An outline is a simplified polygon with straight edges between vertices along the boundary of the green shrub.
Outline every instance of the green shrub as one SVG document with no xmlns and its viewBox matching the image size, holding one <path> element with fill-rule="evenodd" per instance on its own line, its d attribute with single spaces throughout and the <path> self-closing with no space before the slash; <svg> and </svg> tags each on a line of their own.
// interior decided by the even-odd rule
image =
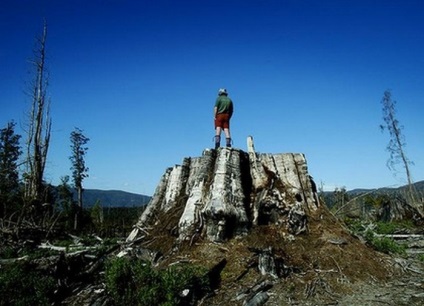
<svg viewBox="0 0 424 306">
<path fill-rule="evenodd" d="M 374 232 L 370 230 L 369 230 L 365 232 L 364 237 L 367 242 L 368 243 L 375 249 L 378 251 L 388 254 L 396 254 L 405 255 L 406 253 L 406 246 L 401 244 L 399 244 L 392 239 L 393 238 L 385 237 L 379 237 L 375 236 Z"/>
<path fill-rule="evenodd" d="M 114 301 L 122 303 L 122 304 L 135 305 L 135 285 L 133 271 L 134 267 L 131 266 L 131 262 L 123 258 L 118 258 L 114 260 L 107 263 L 106 268 L 106 286 L 110 294 Z"/>
<path fill-rule="evenodd" d="M 363 234 L 365 239 L 369 244 L 373 244 L 373 240 L 375 239 L 375 235 L 373 231 L 369 230 L 368 230 Z"/>
<path fill-rule="evenodd" d="M 17 250 L 11 247 L 4 247 L 0 249 L 0 258 L 5 259 L 13 258 L 17 257 Z"/>
<path fill-rule="evenodd" d="M 190 265 L 185 265 L 183 266 L 177 266 L 169 268 L 161 273 L 162 284 L 167 296 L 166 303 L 163 305 L 184 305 L 188 302 L 183 303 L 184 299 L 182 299 L 181 294 L 183 290 L 188 289 L 192 293 L 191 297 L 195 299 L 200 297 L 209 290 L 210 286 L 209 280 L 206 274 L 206 269 Z"/>
<path fill-rule="evenodd" d="M 381 234 L 394 234 L 398 228 L 397 224 L 390 222 L 381 222 L 381 221 L 376 223 L 376 233 Z"/>
<path fill-rule="evenodd" d="M 363 223 L 359 220 L 355 219 L 345 218 L 345 220 L 344 221 L 347 226 L 353 233 L 358 234 L 364 231 L 364 227 Z"/>
<path fill-rule="evenodd" d="M 391 253 L 396 254 L 405 255 L 406 253 L 406 249 L 405 245 L 400 244 L 396 243 L 393 239 L 386 237 L 382 237 L 380 238 L 375 238 L 372 240 L 372 244 L 375 249 L 381 252 L 389 254 Z"/>
<path fill-rule="evenodd" d="M 400 221 L 384 222 L 380 221 L 376 223 L 377 227 L 376 228 L 376 232 L 380 234 L 394 234 L 397 232 L 404 230 L 409 230 L 414 228 L 414 225 L 412 220 L 402 220 Z"/>
<path fill-rule="evenodd" d="M 352 233 L 363 236 L 366 242 L 369 244 L 375 249 L 381 252 L 389 254 L 395 254 L 406 255 L 406 246 L 395 242 L 392 238 L 386 237 L 377 237 L 376 234 L 387 235 L 393 234 L 399 231 L 399 230 L 410 229 L 414 227 L 412 221 L 408 220 L 399 221 L 393 222 L 384 222 L 380 221 L 375 223 L 370 223 L 362 222 L 358 220 L 346 219 L 345 223 L 348 227 Z"/>
<path fill-rule="evenodd" d="M 204 269 L 188 265 L 170 268 L 161 271 L 155 269 L 149 264 L 140 260 L 124 258 L 117 258 L 107 263 L 106 268 L 106 286 L 109 294 L 117 305 L 160 305 L 164 306 L 179 305 L 191 305 L 192 300 L 198 299 L 209 290 L 209 281 Z M 184 298 L 181 294 L 184 289 L 190 289 L 190 294 Z"/>
<path fill-rule="evenodd" d="M 2 267 L 0 274 L 0 305 L 20 305 L 24 306 L 29 305 L 51 305 L 52 301 L 53 291 L 55 287 L 55 281 L 51 276 L 47 276 L 38 271 L 35 271 L 29 264 L 15 264 Z"/>
</svg>

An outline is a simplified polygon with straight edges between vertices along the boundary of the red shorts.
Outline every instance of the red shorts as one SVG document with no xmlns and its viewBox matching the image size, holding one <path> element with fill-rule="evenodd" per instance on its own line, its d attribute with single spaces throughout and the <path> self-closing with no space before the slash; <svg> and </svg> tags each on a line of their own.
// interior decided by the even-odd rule
<svg viewBox="0 0 424 306">
<path fill-rule="evenodd" d="M 229 114 L 223 113 L 219 114 L 217 114 L 215 120 L 215 128 L 220 127 L 225 129 L 229 129 L 230 125 L 230 118 Z"/>
</svg>

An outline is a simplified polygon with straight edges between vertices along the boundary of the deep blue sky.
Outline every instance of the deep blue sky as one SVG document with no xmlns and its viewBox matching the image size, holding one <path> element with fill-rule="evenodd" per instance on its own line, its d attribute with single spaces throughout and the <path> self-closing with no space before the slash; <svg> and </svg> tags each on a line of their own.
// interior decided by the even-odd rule
<svg viewBox="0 0 424 306">
<path fill-rule="evenodd" d="M 18 132 L 22 135 L 30 100 L 24 93 L 31 78 L 29 62 L 36 37 L 41 35 L 44 17 L 48 25 L 47 51 L 50 80 L 49 92 L 53 124 L 51 145 L 45 176 L 47 181 L 57 185 L 61 176 L 70 175 L 70 134 L 76 126 L 90 139 L 86 160 L 90 176 L 84 182 L 85 188 L 116 189 L 152 195 L 166 168 L 181 163 L 184 157 L 201 155 L 203 149 L 212 147 L 213 127 L 212 109 L 219 87 L 226 87 L 235 104 L 232 131 L 235 147 L 246 150 L 246 137 L 253 134 L 257 151 L 264 153 L 302 152 L 306 155 L 310 173 L 327 191 L 344 185 L 347 189 L 397 186 L 407 183 L 401 167 L 397 177 L 385 166 L 389 155 L 385 150 L 390 137 L 379 130 L 382 120 L 381 99 L 385 90 L 390 89 L 397 103 L 398 119 L 404 127 L 407 156 L 416 164 L 410 168 L 415 181 L 423 180 L 424 156 L 424 1 L 267 0 L 219 1 L 141 1 L 95 0 L 85 1 L 1 0 L 0 5 L 0 123 L 2 128 L 12 119 L 18 123 Z"/>
</svg>

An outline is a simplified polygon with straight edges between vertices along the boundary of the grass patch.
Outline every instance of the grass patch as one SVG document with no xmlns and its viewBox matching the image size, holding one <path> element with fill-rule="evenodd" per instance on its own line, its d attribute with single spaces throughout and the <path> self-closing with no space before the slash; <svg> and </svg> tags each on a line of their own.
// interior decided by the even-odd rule
<svg viewBox="0 0 424 306">
<path fill-rule="evenodd" d="M 149 264 L 140 260 L 124 258 L 117 258 L 108 262 L 106 266 L 106 287 L 108 292 L 116 305 L 161 305 L 165 306 L 180 305 L 195 305 L 194 302 L 204 295 L 209 291 L 210 284 L 205 269 L 190 265 L 177 266 L 169 268 L 165 270 L 156 270 Z"/>
</svg>

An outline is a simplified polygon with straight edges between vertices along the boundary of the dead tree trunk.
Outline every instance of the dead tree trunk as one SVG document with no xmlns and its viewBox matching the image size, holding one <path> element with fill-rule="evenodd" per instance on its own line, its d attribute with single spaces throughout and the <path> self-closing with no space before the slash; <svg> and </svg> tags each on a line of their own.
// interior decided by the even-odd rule
<svg viewBox="0 0 424 306">
<path fill-rule="evenodd" d="M 46 54 L 47 24 L 44 25 L 42 36 L 38 41 L 38 47 L 35 53 L 35 58 L 31 63 L 35 66 L 36 72 L 32 90 L 32 103 L 29 118 L 28 136 L 26 146 L 27 155 L 26 162 L 27 164 L 25 196 L 28 202 L 41 204 L 43 200 L 43 177 L 50 140 L 51 127 L 50 108 L 50 103 L 46 96 L 46 91 L 48 83 L 45 64 Z"/>
<path fill-rule="evenodd" d="M 71 133 L 70 140 L 71 138 L 71 144 L 72 154 L 70 158 L 72 164 L 71 168 L 74 185 L 77 191 L 77 196 L 78 208 L 77 212 L 75 216 L 74 229 L 78 229 L 78 218 L 82 215 L 83 207 L 83 181 L 88 175 L 88 168 L 85 164 L 85 156 L 89 148 L 85 146 L 90 139 L 83 135 L 83 131 L 77 128 Z"/>
<path fill-rule="evenodd" d="M 401 162 L 405 170 L 408 183 L 409 191 L 408 200 L 421 211 L 422 209 L 421 205 L 417 202 L 416 195 L 416 191 L 414 187 L 410 169 L 409 167 L 412 162 L 406 157 L 405 148 L 406 144 L 404 135 L 402 133 L 403 128 L 396 117 L 396 108 L 395 110 L 396 101 L 392 100 L 390 91 L 386 90 L 382 99 L 383 111 L 383 119 L 386 125 L 380 125 L 381 130 L 388 129 L 391 138 L 386 148 L 390 155 L 387 165 L 389 169 L 394 170 L 397 163 Z"/>
</svg>

